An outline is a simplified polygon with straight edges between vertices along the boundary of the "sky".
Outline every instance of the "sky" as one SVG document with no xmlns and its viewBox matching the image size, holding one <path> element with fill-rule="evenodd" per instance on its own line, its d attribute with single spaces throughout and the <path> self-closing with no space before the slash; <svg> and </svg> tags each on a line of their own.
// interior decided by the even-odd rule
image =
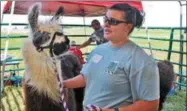
<svg viewBox="0 0 187 111">
<path fill-rule="evenodd" d="M 154 27 L 180 27 L 180 7 L 178 1 L 144 1 L 142 2 L 145 13 L 145 18 L 143 26 Z M 73 17 L 63 17 L 62 20 L 64 24 L 84 24 L 83 20 L 84 21 L 85 19 L 85 24 L 90 25 L 91 21 L 96 18 L 97 19 L 102 23 L 103 23 L 103 18 L 101 17 L 91 17 L 87 18 L 77 17 L 79 18 Z M 12 21 L 12 23 L 27 23 L 27 16 L 19 15 L 12 17 L 5 15 L 3 18 L 3 22 L 8 23 L 11 19 L 9 18 L 13 18 Z M 186 4 L 182 9 L 183 20 L 182 23 L 183 27 L 186 27 L 186 15 L 187 17 L 186 10 Z M 4 6 L 1 6 L 1 12 L 3 7 Z M 2 5 L 5 3 L 3 2 L 0 4 Z"/>
</svg>

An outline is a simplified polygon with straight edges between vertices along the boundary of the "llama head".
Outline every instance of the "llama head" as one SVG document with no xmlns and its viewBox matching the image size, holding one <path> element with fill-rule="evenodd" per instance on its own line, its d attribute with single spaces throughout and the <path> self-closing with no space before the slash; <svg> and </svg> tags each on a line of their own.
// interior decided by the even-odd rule
<svg viewBox="0 0 187 111">
<path fill-rule="evenodd" d="M 69 39 L 63 34 L 62 27 L 57 23 L 59 19 L 60 16 L 63 15 L 63 7 L 60 6 L 57 10 L 54 16 L 48 20 L 44 21 L 43 23 L 39 23 L 38 21 L 38 17 L 40 13 L 41 6 L 40 4 L 36 4 L 32 6 L 29 12 L 28 17 L 29 24 L 32 32 L 32 37 L 33 43 L 39 53 L 40 52 L 44 50 L 42 49 L 49 48 L 49 52 L 51 56 L 55 55 L 59 55 L 60 54 L 67 50 L 69 47 Z"/>
<path fill-rule="evenodd" d="M 24 77 L 25 83 L 30 85 L 33 87 L 31 91 L 36 91 L 37 93 L 46 95 L 50 98 L 56 102 L 60 102 L 60 96 L 58 84 L 56 76 L 56 69 L 58 70 L 60 69 L 60 65 L 55 65 L 52 56 L 57 56 L 62 53 L 68 49 L 69 43 L 67 36 L 66 37 L 63 33 L 62 28 L 58 23 L 59 16 L 60 17 L 63 13 L 63 7 L 59 7 L 55 14 L 52 18 L 48 19 L 50 17 L 46 17 L 42 19 L 38 19 L 40 14 L 41 6 L 42 5 L 37 3 L 32 6 L 31 7 L 28 14 L 28 20 L 31 30 L 31 34 L 29 34 L 29 38 L 25 39 L 23 43 L 22 50 L 23 57 L 25 66 L 25 73 Z M 56 59 L 55 58 L 55 62 L 59 63 L 61 62 Z"/>
</svg>

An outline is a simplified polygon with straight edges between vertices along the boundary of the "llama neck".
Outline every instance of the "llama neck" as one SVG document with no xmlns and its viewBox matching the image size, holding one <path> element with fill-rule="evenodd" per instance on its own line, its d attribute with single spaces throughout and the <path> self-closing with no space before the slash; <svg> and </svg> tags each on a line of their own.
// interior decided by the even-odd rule
<svg viewBox="0 0 187 111">
<path fill-rule="evenodd" d="M 28 82 L 26 84 L 33 86 L 33 90 L 39 92 L 37 93 L 41 93 L 45 94 L 53 100 L 58 102 L 60 101 L 60 97 L 59 88 L 57 84 L 57 81 L 55 71 L 55 67 L 53 63 L 53 60 L 49 57 L 47 57 L 44 53 L 40 53 L 37 51 L 36 50 L 32 43 L 32 40 L 30 39 L 28 39 L 24 41 L 24 44 L 22 48 L 22 52 L 24 60 L 25 66 L 26 66 L 25 73 L 24 75 L 27 81 L 24 82 Z"/>
</svg>

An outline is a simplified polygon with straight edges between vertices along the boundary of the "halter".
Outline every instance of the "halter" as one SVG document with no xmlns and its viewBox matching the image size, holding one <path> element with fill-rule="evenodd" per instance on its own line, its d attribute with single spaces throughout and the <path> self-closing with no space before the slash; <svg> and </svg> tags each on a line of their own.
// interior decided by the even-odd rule
<svg viewBox="0 0 187 111">
<path fill-rule="evenodd" d="M 60 74 L 58 73 L 57 66 L 58 65 L 56 61 L 57 61 L 58 58 L 52 58 L 55 60 L 53 62 L 56 67 L 54 68 L 56 68 L 55 71 L 58 82 L 58 84 L 60 91 L 61 96 L 60 101 L 60 102 L 63 106 L 65 110 L 65 111 L 69 111 L 68 106 L 65 100 L 64 87 L 62 81 L 61 80 L 63 79 L 60 79 Z"/>
<path fill-rule="evenodd" d="M 61 36 L 64 34 L 60 32 L 55 32 L 51 41 L 49 45 L 47 46 L 41 47 L 43 46 L 37 46 L 37 50 L 40 52 L 44 50 L 42 49 L 46 49 L 49 48 L 50 49 L 49 52 L 51 57 L 53 57 L 54 56 L 52 50 L 53 52 L 53 44 L 56 37 L 56 35 Z"/>
</svg>

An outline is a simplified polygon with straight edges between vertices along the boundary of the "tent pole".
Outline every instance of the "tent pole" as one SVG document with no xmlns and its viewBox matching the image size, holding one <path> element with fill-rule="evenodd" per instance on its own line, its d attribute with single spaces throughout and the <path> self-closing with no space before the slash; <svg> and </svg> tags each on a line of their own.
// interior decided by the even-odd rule
<svg viewBox="0 0 187 111">
<path fill-rule="evenodd" d="M 85 26 L 86 25 L 85 20 L 85 15 L 83 18 L 84 30 L 85 36 L 87 33 Z"/>
<path fill-rule="evenodd" d="M 150 53 L 153 58 L 152 48 L 150 38 L 148 32 L 148 27 L 146 25 L 146 34 L 148 41 Z"/>
<path fill-rule="evenodd" d="M 87 35 L 87 33 L 85 25 L 86 25 L 85 20 L 85 16 L 83 16 L 83 20 L 84 28 L 84 34 Z M 86 48 L 87 53 L 88 52 L 88 48 Z M 86 38 L 87 40 L 87 37 Z"/>
<path fill-rule="evenodd" d="M 3 21 L 3 14 L 4 16 L 3 12 L 3 8 L 1 11 L 1 24 Z M 2 3 L 1 1 L 1 6 L 4 7 L 2 4 Z M 5 4 L 5 3 L 4 2 L 4 4 Z"/>
<path fill-rule="evenodd" d="M 146 35 L 148 41 L 149 49 L 152 59 L 153 57 L 152 48 L 150 38 L 149 36 L 147 23 L 145 20 L 145 23 Z"/>
<path fill-rule="evenodd" d="M 8 49 L 9 41 L 9 36 L 12 29 L 12 21 L 10 18 L 9 23 L 8 27 L 7 38 L 5 44 L 4 57 L 3 61 L 4 60 L 6 60 L 7 53 Z M 15 2 L 16 1 L 12 1 L 12 4 L 10 17 L 11 19 L 12 17 L 14 12 Z"/>
<path fill-rule="evenodd" d="M 3 81 L 3 75 L 4 74 L 0 73 L 0 97 L 1 99 L 1 94 L 3 90 L 4 85 L 4 81 L 3 83 L 4 79 Z M 1 11 L 1 23 L 4 23 L 3 22 L 3 17 L 4 13 L 3 12 L 3 8 Z M 2 8 L 3 7 L 5 6 L 2 6 L 2 1 L 1 4 Z M 2 64 L 2 61 L 0 61 L 1 63 L 0 64 Z M 2 24 L 1 25 L 2 28 Z M 1 59 L 3 59 L 2 57 Z M 3 70 L 1 69 L 0 69 L 0 70 Z M 3 67 L 0 67 L 1 68 Z"/>
<path fill-rule="evenodd" d="M 179 63 L 179 73 L 180 77 L 179 78 L 179 82 L 182 83 L 182 78 L 183 68 L 182 63 L 183 65 L 183 52 L 182 54 L 183 50 L 183 40 L 184 38 L 182 32 L 182 28 L 181 30 L 182 26 L 182 5 L 181 1 L 178 1 L 178 2 L 180 6 L 180 41 L 181 39 L 180 44 L 180 50 Z M 181 85 L 179 85 L 179 90 L 181 90 Z"/>
<path fill-rule="evenodd" d="M 4 76 L 5 70 L 6 58 L 8 49 L 9 41 L 9 35 L 11 31 L 12 27 L 11 28 L 12 24 L 12 19 L 11 19 L 14 12 L 15 2 L 16 1 L 12 1 L 11 11 L 9 23 L 8 28 L 7 37 L 5 43 L 5 48 L 2 61 L 2 65 L 3 67 L 1 75 L 1 93 L 3 91 L 4 87 Z"/>
</svg>

